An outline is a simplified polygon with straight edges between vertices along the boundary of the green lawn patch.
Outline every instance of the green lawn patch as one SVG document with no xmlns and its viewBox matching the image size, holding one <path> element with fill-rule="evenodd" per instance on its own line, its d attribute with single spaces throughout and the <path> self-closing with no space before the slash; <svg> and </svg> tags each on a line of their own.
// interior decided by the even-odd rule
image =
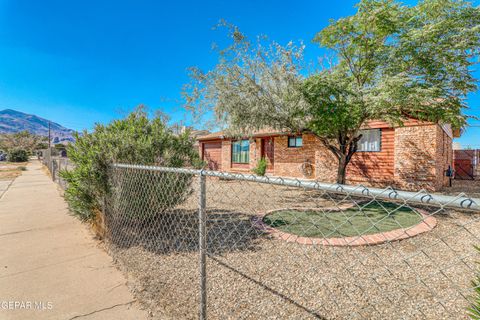
<svg viewBox="0 0 480 320">
<path fill-rule="evenodd" d="M 326 238 L 341 237 L 347 237 L 385 232 L 413 226 L 419 223 L 423 220 L 423 216 L 414 209 L 407 207 L 402 207 L 398 204 L 387 202 L 374 202 L 341 211 L 322 210 L 298 210 L 296 209 L 277 211 L 267 215 L 262 219 L 266 224 L 281 231 L 304 237 Z"/>
</svg>

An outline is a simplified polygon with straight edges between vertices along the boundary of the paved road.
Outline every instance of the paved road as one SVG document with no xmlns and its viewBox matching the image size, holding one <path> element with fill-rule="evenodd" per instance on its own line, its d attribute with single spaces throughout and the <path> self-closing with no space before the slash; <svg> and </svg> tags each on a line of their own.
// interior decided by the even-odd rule
<svg viewBox="0 0 480 320">
<path fill-rule="evenodd" d="M 98 247 L 87 227 L 68 214 L 67 206 L 60 196 L 56 186 L 46 175 L 37 161 L 33 161 L 28 165 L 27 170 L 13 182 L 0 200 L 0 320 L 21 319 L 147 319 L 146 313 L 139 309 L 127 287 L 125 278 L 112 264 L 112 258 Z M 6 185 L 1 184 L 0 195 Z"/>
</svg>

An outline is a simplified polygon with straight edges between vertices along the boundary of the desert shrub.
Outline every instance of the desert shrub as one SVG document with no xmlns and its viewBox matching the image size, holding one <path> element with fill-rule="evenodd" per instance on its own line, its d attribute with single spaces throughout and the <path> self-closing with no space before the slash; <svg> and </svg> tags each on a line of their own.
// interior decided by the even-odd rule
<svg viewBox="0 0 480 320">
<path fill-rule="evenodd" d="M 8 154 L 7 161 L 12 162 L 24 162 L 28 161 L 29 157 L 28 153 L 26 150 L 22 149 L 12 149 L 14 150 L 10 150 Z"/>
<path fill-rule="evenodd" d="M 44 142 L 46 138 L 38 135 L 33 134 L 27 131 L 18 132 L 9 134 L 0 134 L 0 149 L 7 150 L 5 151 L 10 152 L 14 150 L 21 149 L 25 150 L 29 155 L 36 150 L 39 143 Z"/>
<path fill-rule="evenodd" d="M 107 125 L 97 124 L 91 133 L 85 131 L 80 135 L 76 135 L 76 143 L 67 147 L 69 158 L 74 163 L 74 169 L 60 173 L 67 183 L 65 197 L 74 213 L 83 220 L 89 220 L 94 218 L 96 210 L 100 210 L 105 196 L 113 196 L 117 208 L 121 208 L 122 213 L 132 217 L 141 218 L 150 217 L 172 207 L 185 200 L 190 190 L 191 176 L 173 173 L 155 172 L 128 169 L 112 168 L 114 162 L 118 163 L 167 166 L 172 167 L 192 166 L 197 167 L 200 163 L 198 156 L 188 132 L 176 136 L 161 117 L 149 119 L 144 109 L 140 109 L 121 120 L 116 120 Z"/>
<path fill-rule="evenodd" d="M 35 147 L 34 148 L 34 149 L 39 150 L 43 150 L 49 148 L 49 147 L 48 143 L 44 142 L 39 142 L 41 143 L 37 143 Z"/>
<path fill-rule="evenodd" d="M 112 195 L 112 201 L 123 217 L 140 221 L 154 218 L 164 213 L 178 204 L 184 202 L 191 192 L 191 187 L 192 175 L 143 170 L 127 170 L 120 168 L 115 170 L 114 176 L 116 177 L 114 184 L 118 189 Z"/>
<path fill-rule="evenodd" d="M 266 172 L 267 165 L 267 161 L 265 158 L 261 158 L 258 162 L 256 167 L 253 170 L 254 173 L 260 176 L 264 176 Z"/>
<path fill-rule="evenodd" d="M 474 289 L 474 294 L 472 298 L 472 302 L 469 309 L 468 310 L 468 314 L 472 320 L 480 320 L 480 272 L 477 272 L 476 278 L 472 281 L 472 286 Z M 480 247 L 475 247 L 476 250 L 480 252 Z"/>
</svg>

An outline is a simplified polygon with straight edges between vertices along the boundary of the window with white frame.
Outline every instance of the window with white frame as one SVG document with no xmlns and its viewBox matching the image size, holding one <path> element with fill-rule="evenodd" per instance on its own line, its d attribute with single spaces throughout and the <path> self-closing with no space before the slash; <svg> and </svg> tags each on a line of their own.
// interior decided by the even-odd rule
<svg viewBox="0 0 480 320">
<path fill-rule="evenodd" d="M 357 142 L 357 151 L 366 152 L 377 152 L 381 151 L 381 129 L 370 129 L 366 130 L 360 130 L 359 134 L 363 134 L 362 135 L 361 139 Z"/>
</svg>

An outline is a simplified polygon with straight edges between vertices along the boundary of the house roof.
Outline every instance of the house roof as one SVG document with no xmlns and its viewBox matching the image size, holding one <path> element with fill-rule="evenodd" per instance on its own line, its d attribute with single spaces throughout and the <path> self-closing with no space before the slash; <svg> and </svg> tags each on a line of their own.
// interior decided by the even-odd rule
<svg viewBox="0 0 480 320">
<path fill-rule="evenodd" d="M 273 129 L 262 129 L 260 130 L 255 131 L 251 134 L 247 135 L 244 136 L 253 137 L 260 137 L 276 135 L 283 135 L 288 134 L 287 132 L 275 130 Z M 203 141 L 208 140 L 223 139 L 228 137 L 232 137 L 233 136 L 225 131 L 217 131 L 219 132 L 215 132 L 197 137 L 197 140 Z"/>
<path fill-rule="evenodd" d="M 202 135 L 195 138 L 198 140 L 207 140 L 216 139 L 220 139 L 224 137 L 224 131 L 217 131 L 219 132 L 208 133 L 210 134 Z"/>
<path fill-rule="evenodd" d="M 255 131 L 251 134 L 245 135 L 245 137 L 261 137 L 283 135 L 292 134 L 287 131 L 280 131 L 276 130 L 269 128 L 271 129 L 263 129 Z M 225 131 L 220 131 L 198 136 L 196 139 L 199 141 L 222 139 L 232 137 L 232 135 Z M 365 123 L 362 129 L 391 128 L 392 126 L 385 121 L 375 120 L 370 120 Z M 462 133 L 458 130 L 452 130 L 450 125 L 440 124 L 441 128 L 451 137 L 457 138 Z M 409 119 L 404 122 L 404 126 L 415 126 L 428 124 L 428 122 L 421 121 L 414 119 Z"/>
</svg>

